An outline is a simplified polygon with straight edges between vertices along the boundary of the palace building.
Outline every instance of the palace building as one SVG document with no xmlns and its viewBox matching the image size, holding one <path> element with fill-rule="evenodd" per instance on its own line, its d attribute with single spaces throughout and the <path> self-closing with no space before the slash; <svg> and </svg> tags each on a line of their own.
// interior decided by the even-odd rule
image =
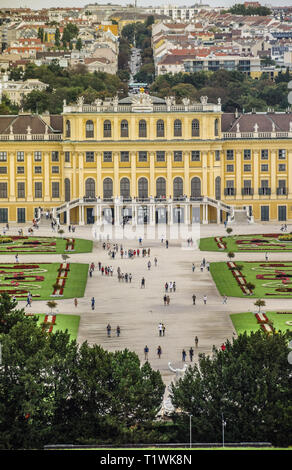
<svg viewBox="0 0 292 470">
<path fill-rule="evenodd" d="M 220 98 L 216 104 L 209 103 L 207 97 L 201 97 L 200 103 L 192 103 L 186 98 L 178 105 L 172 97 L 163 99 L 140 93 L 121 99 L 97 100 L 88 106 L 80 97 L 76 104 L 68 105 L 64 102 L 62 115 L 41 115 L 22 113 L 16 116 L 0 116 L 0 221 L 21 223 L 32 220 L 37 214 L 39 207 L 52 210 L 62 223 L 85 224 L 104 221 L 118 225 L 124 222 L 141 224 L 172 223 L 220 223 L 227 218 L 245 221 L 292 221 L 292 114 L 275 112 L 242 114 L 222 113 Z"/>
</svg>

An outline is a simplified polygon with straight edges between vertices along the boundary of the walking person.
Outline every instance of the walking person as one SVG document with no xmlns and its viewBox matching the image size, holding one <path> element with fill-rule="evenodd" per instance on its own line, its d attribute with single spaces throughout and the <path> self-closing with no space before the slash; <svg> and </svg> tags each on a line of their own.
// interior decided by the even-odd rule
<svg viewBox="0 0 292 470">
<path fill-rule="evenodd" d="M 107 336 L 110 337 L 111 335 L 111 326 L 109 323 L 107 326 Z"/>
<path fill-rule="evenodd" d="M 196 271 L 195 270 L 195 265 L 196 264 L 192 263 L 192 272 Z"/>
<path fill-rule="evenodd" d="M 121 331 L 119 326 L 117 326 L 116 331 L 117 337 L 121 336 L 120 335 L 120 331 Z"/>
<path fill-rule="evenodd" d="M 155 266 L 156 268 L 157 264 L 158 261 L 156 257 L 154 259 Z"/>
<path fill-rule="evenodd" d="M 141 288 L 145 288 L 145 278 L 143 277 L 141 281 Z"/>
<path fill-rule="evenodd" d="M 173 292 L 176 292 L 176 282 L 173 282 Z"/>
<path fill-rule="evenodd" d="M 166 293 L 163 298 L 164 304 L 165 307 L 167 303 L 167 298 Z"/>
<path fill-rule="evenodd" d="M 196 349 L 198 347 L 198 343 L 199 341 L 197 336 L 195 336 L 195 343 Z"/>
<path fill-rule="evenodd" d="M 193 361 L 194 351 L 192 347 L 189 349 L 190 362 L 191 361 L 192 362 Z"/>
<path fill-rule="evenodd" d="M 265 256 L 265 260 L 267 263 L 268 259 L 268 254 L 266 251 Z"/>
<path fill-rule="evenodd" d="M 168 284 L 166 281 L 165 286 L 165 292 L 168 292 Z"/>
<path fill-rule="evenodd" d="M 15 256 L 15 262 L 18 263 L 19 263 L 19 256 L 17 253 Z"/>
<path fill-rule="evenodd" d="M 168 294 L 167 296 L 167 306 L 169 306 L 170 302 L 170 298 Z"/>
<path fill-rule="evenodd" d="M 129 274 L 129 282 L 131 283 L 132 278 L 132 274 L 130 272 Z"/>
<path fill-rule="evenodd" d="M 151 264 L 150 259 L 147 264 L 148 268 L 149 271 L 151 267 Z"/>
<path fill-rule="evenodd" d="M 182 361 L 185 362 L 186 358 L 186 352 L 183 348 L 182 355 Z"/>
<path fill-rule="evenodd" d="M 96 298 L 92 297 L 91 302 L 91 307 L 93 311 L 95 307 L 95 299 Z"/>
<path fill-rule="evenodd" d="M 168 248 L 169 243 L 167 239 L 166 241 L 166 247 L 168 250 Z"/>
<path fill-rule="evenodd" d="M 196 295 L 194 294 L 192 295 L 193 305 L 195 305 L 196 301 Z"/>
<path fill-rule="evenodd" d="M 204 295 L 203 300 L 203 301 L 206 306 L 207 301 L 207 297 L 208 296 Z"/>
<path fill-rule="evenodd" d="M 227 297 L 225 294 L 223 297 L 223 302 L 221 303 L 226 304 L 227 304 Z"/>
<path fill-rule="evenodd" d="M 162 352 L 161 346 L 158 346 L 157 350 L 157 354 L 159 358 L 160 359 Z"/>
<path fill-rule="evenodd" d="M 144 347 L 144 354 L 145 360 L 148 360 L 148 355 L 149 349 L 147 345 Z"/>
<path fill-rule="evenodd" d="M 160 322 L 158 327 L 159 333 L 160 338 L 162 335 L 162 328 L 163 330 L 162 322 Z"/>
<path fill-rule="evenodd" d="M 76 308 L 78 305 L 78 301 L 76 297 L 74 300 L 74 304 Z"/>
<path fill-rule="evenodd" d="M 162 324 L 162 335 L 165 336 L 165 332 L 166 328 L 164 324 Z"/>
</svg>

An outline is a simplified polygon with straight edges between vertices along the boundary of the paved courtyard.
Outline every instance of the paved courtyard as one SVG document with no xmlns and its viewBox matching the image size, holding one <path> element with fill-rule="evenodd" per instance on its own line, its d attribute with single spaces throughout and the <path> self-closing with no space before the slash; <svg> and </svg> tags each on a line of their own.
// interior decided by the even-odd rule
<svg viewBox="0 0 292 470">
<path fill-rule="evenodd" d="M 119 252 L 115 259 L 111 259 L 99 240 L 94 241 L 93 253 L 71 255 L 69 261 L 73 262 L 88 263 L 94 262 L 96 267 L 91 279 L 89 275 L 84 298 L 78 300 L 78 306 L 75 308 L 73 299 L 65 300 L 57 300 L 59 313 L 80 315 L 78 343 L 87 340 L 89 344 L 98 344 L 111 351 L 127 348 L 136 352 L 143 363 L 144 359 L 144 348 L 147 343 L 149 350 L 149 361 L 154 369 L 159 369 L 166 384 L 170 383 L 174 376 L 167 366 L 170 361 L 174 367 L 182 368 L 183 364 L 181 357 L 183 348 L 187 352 L 192 345 L 196 353 L 193 360 L 197 360 L 198 353 L 211 353 L 213 345 L 218 347 L 235 333 L 228 314 L 255 310 L 254 299 L 244 298 L 229 298 L 226 305 L 222 305 L 222 298 L 217 291 L 210 274 L 205 268 L 203 274 L 198 267 L 205 256 L 206 261 L 227 261 L 227 253 L 213 252 L 202 252 L 195 247 L 187 248 L 185 241 L 169 240 L 169 249 L 159 240 L 143 240 L 142 247 L 151 249 L 150 257 L 121 258 Z M 263 224 L 233 225 L 233 234 L 279 232 L 281 225 Z M 20 255 L 19 262 L 62 261 L 61 255 Z M 201 225 L 201 237 L 225 235 L 224 225 Z M 266 309 L 283 308 L 292 308 L 292 298 L 287 300 L 266 299 Z M 164 284 L 171 281 L 176 281 L 176 293 L 170 293 L 170 306 L 163 306 Z M 264 253 L 236 253 L 235 260 L 264 260 Z M 91 227 L 76 227 L 75 237 L 92 239 L 93 233 Z M 49 313 L 45 301 L 33 301 L 29 312 Z M 102 276 L 97 267 L 99 261 L 105 266 L 111 266 L 115 269 L 113 276 Z M 132 273 L 132 283 L 119 282 L 116 271 L 119 265 L 122 273 Z M 268 260 L 292 260 L 292 253 L 271 253 Z M 55 236 L 49 225 L 41 224 L 36 235 Z M 119 241 L 126 248 L 138 249 L 139 245 L 138 240 Z M 14 255 L 0 255 L 0 261 L 8 263 L 16 261 Z M 158 326 L 160 322 L 164 323 L 166 328 L 165 337 L 159 337 Z M 17 234 L 18 226 L 11 225 L 8 234 Z M 112 328 L 112 335 L 108 339 L 106 327 L 109 322 Z M 163 350 L 159 360 L 156 351 L 159 344 Z M 91 297 L 96 299 L 95 310 L 91 310 Z M 142 276 L 146 281 L 145 289 L 140 288 Z M 115 336 L 117 324 L 121 329 L 120 337 Z M 199 341 L 198 348 L 195 348 L 194 338 L 197 334 Z M 196 306 L 192 304 L 192 294 L 197 295 Z M 196 265 L 195 273 L 192 272 L 192 262 Z M 203 301 L 203 295 L 207 295 L 207 305 Z M 148 270 L 147 264 L 150 259 L 152 267 Z M 26 302 L 22 301 L 18 306 L 25 307 Z M 24 234 L 27 234 L 28 227 L 24 226 Z M 154 257 L 159 261 L 155 268 Z M 66 228 L 65 235 L 69 234 Z"/>
</svg>

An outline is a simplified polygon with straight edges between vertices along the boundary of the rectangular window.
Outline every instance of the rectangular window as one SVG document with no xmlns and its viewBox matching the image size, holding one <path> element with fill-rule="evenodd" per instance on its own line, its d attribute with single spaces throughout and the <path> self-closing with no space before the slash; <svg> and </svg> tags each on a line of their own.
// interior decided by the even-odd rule
<svg viewBox="0 0 292 470">
<path fill-rule="evenodd" d="M 197 151 L 192 151 L 191 154 L 191 160 L 194 161 L 200 161 L 200 151 L 199 151 L 195 150 Z"/>
<path fill-rule="evenodd" d="M 94 162 L 94 152 L 90 151 L 91 152 L 86 152 L 86 162 Z"/>
<path fill-rule="evenodd" d="M 244 167 L 244 172 L 251 172 L 251 165 L 249 164 L 245 164 Z"/>
<path fill-rule="evenodd" d="M 182 160 L 182 151 L 174 151 L 174 161 L 179 162 L 183 161 Z"/>
<path fill-rule="evenodd" d="M 17 174 L 24 174 L 24 166 L 17 166 Z"/>
<path fill-rule="evenodd" d="M 52 182 L 52 198 L 59 198 L 59 182 Z"/>
<path fill-rule="evenodd" d="M 244 160 L 251 160 L 251 150 L 247 149 L 245 149 L 244 152 Z"/>
<path fill-rule="evenodd" d="M 25 198 L 25 183 L 23 182 L 18 182 L 17 185 L 17 197 L 20 198 Z"/>
<path fill-rule="evenodd" d="M 26 219 L 26 217 L 25 212 L 26 212 L 25 208 L 17 208 L 17 222 L 20 223 L 25 223 Z"/>
<path fill-rule="evenodd" d="M 216 150 L 215 153 L 215 161 L 220 161 L 220 150 Z"/>
<path fill-rule="evenodd" d="M 129 152 L 127 151 L 122 151 L 121 150 L 120 155 L 121 162 L 129 162 Z"/>
<path fill-rule="evenodd" d="M 39 162 L 42 161 L 42 152 L 40 151 L 35 151 L 34 154 L 34 160 L 35 162 Z"/>
<path fill-rule="evenodd" d="M 22 151 L 18 151 L 17 154 L 17 161 L 19 162 L 23 162 L 24 160 L 24 152 Z"/>
<path fill-rule="evenodd" d="M 52 162 L 59 162 L 59 152 L 57 151 L 52 151 L 51 155 L 52 157 Z"/>
<path fill-rule="evenodd" d="M 234 160 L 234 151 L 232 150 L 227 150 L 226 153 L 226 159 L 229 160 Z"/>
<path fill-rule="evenodd" d="M 267 160 L 269 157 L 269 153 L 268 149 L 263 149 L 265 150 L 261 150 L 261 159 L 263 160 Z"/>
<path fill-rule="evenodd" d="M 8 209 L 6 208 L 0 208 L 0 223 L 7 223 L 8 221 Z"/>
<path fill-rule="evenodd" d="M 278 158 L 281 159 L 286 159 L 286 150 L 284 149 L 280 149 L 278 152 Z"/>
<path fill-rule="evenodd" d="M 104 162 L 112 162 L 112 152 L 110 151 L 106 151 L 104 152 L 103 153 L 103 158 Z"/>
<path fill-rule="evenodd" d="M 286 164 L 279 164 L 278 167 L 278 171 L 286 171 Z"/>
<path fill-rule="evenodd" d="M 42 182 L 35 182 L 35 198 L 42 198 Z"/>
<path fill-rule="evenodd" d="M 138 155 L 139 162 L 147 162 L 147 152 L 145 151 L 139 151 L 139 157 Z"/>
<path fill-rule="evenodd" d="M 7 198 L 8 196 L 8 192 L 7 188 L 8 188 L 7 182 L 3 182 L 1 183 L 0 184 L 0 198 Z"/>
<path fill-rule="evenodd" d="M 35 166 L 34 169 L 34 173 L 37 174 L 41 174 L 42 172 L 42 167 L 40 166 Z"/>
<path fill-rule="evenodd" d="M 7 174 L 7 167 L 0 167 L 0 174 Z"/>
<path fill-rule="evenodd" d="M 234 165 L 227 165 L 226 167 L 226 171 L 229 172 L 234 172 Z"/>
<path fill-rule="evenodd" d="M 59 166 L 52 166 L 52 173 L 55 174 L 59 174 Z"/>
<path fill-rule="evenodd" d="M 0 155 L 0 161 L 7 161 L 7 152 L 2 152 L 1 150 Z"/>
<path fill-rule="evenodd" d="M 164 162 L 165 160 L 165 151 L 157 151 L 156 154 L 156 161 L 159 162 Z"/>
<path fill-rule="evenodd" d="M 269 171 L 269 165 L 267 164 L 262 164 L 261 166 L 261 170 L 262 172 L 266 172 Z"/>
<path fill-rule="evenodd" d="M 65 162 L 70 162 L 70 152 L 69 151 L 65 151 Z"/>
</svg>

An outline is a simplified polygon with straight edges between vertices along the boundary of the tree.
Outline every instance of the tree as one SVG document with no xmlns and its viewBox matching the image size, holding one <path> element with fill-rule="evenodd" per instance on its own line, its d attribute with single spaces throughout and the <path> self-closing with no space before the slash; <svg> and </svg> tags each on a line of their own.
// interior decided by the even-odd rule
<svg viewBox="0 0 292 470">
<path fill-rule="evenodd" d="M 230 227 L 229 226 L 226 230 L 226 231 L 229 236 L 232 232 L 234 230 Z"/>
<path fill-rule="evenodd" d="M 17 302 L 12 299 L 7 293 L 2 293 L 0 297 L 0 334 L 8 334 L 13 327 L 15 325 L 20 322 L 23 323 L 26 321 L 32 322 L 32 317 L 25 317 L 25 313 L 24 309 L 16 309 Z"/>
<path fill-rule="evenodd" d="M 173 420 L 178 429 L 177 441 L 186 442 L 189 437 L 189 415 L 192 414 L 192 435 L 195 442 L 220 442 L 222 438 L 222 412 L 227 425 L 225 431 L 225 437 L 228 442 L 270 442 L 274 445 L 288 446 L 292 444 L 291 432 L 289 428 L 292 418 L 291 395 L 291 367 L 287 360 L 288 352 L 288 342 L 292 336 L 291 332 L 266 335 L 262 330 L 249 334 L 242 334 L 230 341 L 226 341 L 226 348 L 224 352 L 213 347 L 213 356 L 200 354 L 198 364 L 188 368 L 183 378 L 176 383 L 171 385 L 171 400 L 176 409 L 180 408 L 180 414 L 174 413 Z"/>
<path fill-rule="evenodd" d="M 255 288 L 255 285 L 252 283 L 251 282 L 247 282 L 246 284 L 246 288 L 250 291 L 252 292 Z"/>
<path fill-rule="evenodd" d="M 55 45 L 56 47 L 60 47 L 61 43 L 60 44 L 60 39 L 61 37 L 59 28 L 56 28 L 55 33 Z"/>
<path fill-rule="evenodd" d="M 51 315 L 54 308 L 55 309 L 57 306 L 57 302 L 56 302 L 52 300 L 51 300 L 47 302 L 47 306 L 51 309 Z"/>
<path fill-rule="evenodd" d="M 227 256 L 229 259 L 230 262 L 232 258 L 233 259 L 235 256 L 234 252 L 229 251 L 227 254 Z"/>
<path fill-rule="evenodd" d="M 81 38 L 78 38 L 76 44 L 76 49 L 80 51 L 82 48 L 82 42 Z"/>
<path fill-rule="evenodd" d="M 259 299 L 253 304 L 258 307 L 259 311 L 258 309 L 259 314 L 261 310 L 261 307 L 264 307 L 266 304 L 264 300 L 260 299 Z"/>
</svg>

